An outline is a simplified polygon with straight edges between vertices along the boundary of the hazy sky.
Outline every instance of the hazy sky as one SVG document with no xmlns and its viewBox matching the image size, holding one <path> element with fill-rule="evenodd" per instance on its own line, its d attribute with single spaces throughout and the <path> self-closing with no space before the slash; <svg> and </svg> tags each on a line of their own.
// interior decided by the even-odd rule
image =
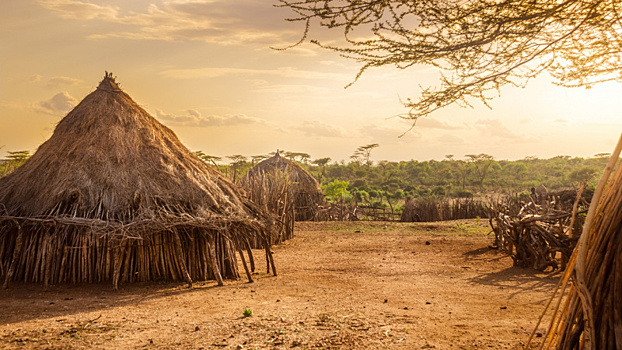
<svg viewBox="0 0 622 350">
<path fill-rule="evenodd" d="M 134 100 L 160 121 L 175 131 L 186 146 L 215 156 L 267 154 L 277 149 L 309 153 L 312 158 L 330 157 L 334 160 L 348 159 L 358 146 L 374 143 L 381 145 L 371 153 L 374 160 L 440 160 L 450 153 L 460 160 L 465 154 L 488 153 L 499 159 L 518 159 L 530 156 L 545 158 L 560 155 L 588 157 L 612 150 L 622 129 L 622 86 L 614 83 L 597 86 L 590 90 L 561 88 L 550 84 L 546 76 L 534 81 L 525 89 L 508 88 L 502 90 L 500 98 L 492 102 L 492 110 L 475 102 L 474 109 L 448 108 L 418 122 L 416 128 L 400 138 L 410 124 L 393 116 L 405 112 L 398 99 L 417 95 L 421 85 L 434 84 L 435 72 L 424 67 L 406 71 L 386 68 L 368 71 L 352 88 L 344 89 L 358 71 L 358 64 L 308 44 L 286 51 L 276 51 L 269 47 L 284 47 L 298 40 L 302 29 L 300 23 L 286 23 L 287 11 L 272 7 L 272 0 L 106 0 L 1 0 L 0 5 L 0 147 L 0 157 L 6 152 L 27 149 L 33 151 L 50 136 L 56 123 L 78 102 L 94 90 L 106 71 L 113 72 L 121 86 Z"/>
</svg>

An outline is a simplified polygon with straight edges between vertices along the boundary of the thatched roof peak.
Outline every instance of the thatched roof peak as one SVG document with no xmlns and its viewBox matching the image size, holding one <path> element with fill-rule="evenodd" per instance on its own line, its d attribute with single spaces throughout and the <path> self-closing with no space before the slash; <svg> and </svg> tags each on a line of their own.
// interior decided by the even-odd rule
<svg viewBox="0 0 622 350">
<path fill-rule="evenodd" d="M 116 82 L 115 77 L 112 76 L 112 73 L 108 73 L 106 70 L 104 79 L 102 80 L 97 88 L 99 90 L 115 92 L 122 92 L 122 91 Z"/>
</svg>

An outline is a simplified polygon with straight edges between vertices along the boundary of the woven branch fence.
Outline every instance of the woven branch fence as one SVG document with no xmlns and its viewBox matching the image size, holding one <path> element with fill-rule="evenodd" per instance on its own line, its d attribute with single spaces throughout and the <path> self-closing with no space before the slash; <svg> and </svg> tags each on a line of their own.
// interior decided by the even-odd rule
<svg viewBox="0 0 622 350">
<path fill-rule="evenodd" d="M 260 236 L 234 224 L 225 229 L 213 227 L 213 222 L 182 217 L 170 218 L 166 225 L 148 220 L 135 222 L 129 225 L 118 223 L 75 218 L 61 218 L 41 219 L 1 216 L 0 221 L 0 276 L 4 281 L 4 289 L 13 281 L 42 283 L 46 286 L 59 283 L 112 282 L 114 290 L 118 288 L 118 283 L 161 280 L 184 281 L 190 285 L 197 280 L 216 280 L 219 285 L 223 285 L 223 279 L 236 279 L 240 277 L 236 255 L 241 259 L 247 278 L 251 281 L 255 266 L 250 240 L 269 240 L 269 236 L 264 234 Z M 268 272 L 276 273 L 271 251 L 266 247 L 266 257 Z"/>
<path fill-rule="evenodd" d="M 488 203 L 471 198 L 461 199 L 431 198 L 426 199 L 411 199 L 406 202 L 401 217 L 401 221 L 406 222 L 428 222 L 449 220 L 470 219 L 480 217 L 488 217 L 489 213 Z"/>
</svg>

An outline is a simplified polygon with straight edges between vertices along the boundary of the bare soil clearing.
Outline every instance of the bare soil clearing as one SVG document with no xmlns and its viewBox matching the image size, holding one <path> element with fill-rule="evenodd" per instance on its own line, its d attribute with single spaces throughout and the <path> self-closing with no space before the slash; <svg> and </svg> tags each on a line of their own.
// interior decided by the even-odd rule
<svg viewBox="0 0 622 350">
<path fill-rule="evenodd" d="M 257 251 L 257 273 L 253 284 L 241 281 L 226 281 L 224 287 L 217 287 L 214 282 L 196 283 L 193 288 L 174 283 L 124 284 L 116 293 L 109 284 L 52 286 L 47 292 L 40 285 L 14 284 L 7 290 L 0 291 L 0 348 L 143 348 L 152 349 L 199 348 L 248 349 L 258 348 L 429 349 L 521 349 L 557 283 L 559 275 L 512 267 L 512 259 L 489 247 L 492 239 L 485 221 L 462 220 L 442 223 L 297 223 L 296 237 L 273 248 L 279 275 L 275 277 L 266 273 L 261 253 Z M 251 317 L 243 317 L 244 308 L 254 311 Z"/>
</svg>

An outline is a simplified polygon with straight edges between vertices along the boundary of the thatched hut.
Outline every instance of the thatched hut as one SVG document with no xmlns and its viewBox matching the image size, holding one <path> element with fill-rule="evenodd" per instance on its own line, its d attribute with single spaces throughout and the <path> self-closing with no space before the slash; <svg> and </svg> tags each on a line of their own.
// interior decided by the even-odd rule
<svg viewBox="0 0 622 350">
<path fill-rule="evenodd" d="M 281 156 L 277 152 L 274 156 L 262 161 L 249 171 L 240 183 L 254 202 L 274 214 L 282 225 L 280 232 L 273 243 L 278 243 L 293 237 L 294 221 L 302 221 L 317 220 L 318 212 L 324 201 L 323 192 L 317 180 L 300 165 Z"/>
<path fill-rule="evenodd" d="M 538 324 L 542 321 L 544 315 L 551 315 L 548 309 L 553 309 L 552 317 L 548 325 L 548 331 L 540 349 L 566 349 L 570 350 L 581 349 L 622 349 L 622 210 L 622 167 L 619 163 L 619 158 L 622 151 L 622 135 L 595 190 L 579 241 L 570 259 L 569 266 L 561 279 Z M 529 348 L 532 339 L 536 331 L 534 330 L 525 348 Z"/>
<path fill-rule="evenodd" d="M 41 282 L 45 284 L 112 281 L 115 290 L 119 282 L 159 280 L 216 280 L 222 285 L 222 278 L 239 278 L 236 253 L 240 254 L 243 265 L 247 267 L 242 251 L 248 249 L 248 241 L 256 238 L 269 241 L 270 216 L 242 196 L 237 186 L 203 162 L 183 145 L 172 131 L 157 121 L 120 89 L 111 75 L 107 74 L 96 90 L 83 99 L 56 127 L 53 134 L 23 166 L 0 180 L 0 277 L 4 278 L 5 288 L 10 281 Z M 271 262 L 270 250 L 266 248 L 267 258 Z"/>
</svg>

